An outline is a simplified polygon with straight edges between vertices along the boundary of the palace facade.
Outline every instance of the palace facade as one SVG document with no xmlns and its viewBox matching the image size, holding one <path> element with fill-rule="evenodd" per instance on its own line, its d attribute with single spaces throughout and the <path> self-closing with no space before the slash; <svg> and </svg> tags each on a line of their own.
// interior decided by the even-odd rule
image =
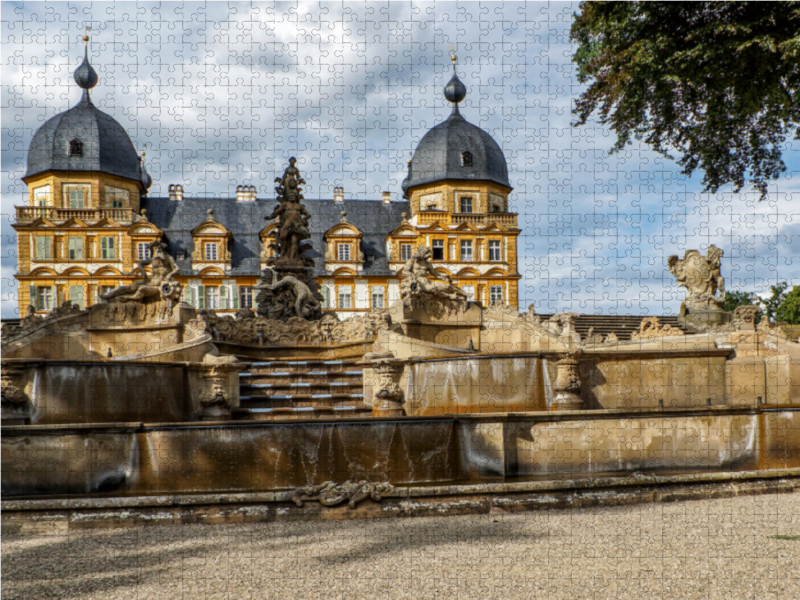
<svg viewBox="0 0 800 600">
<path fill-rule="evenodd" d="M 99 295 L 139 278 L 152 241 L 162 239 L 181 269 L 179 278 L 184 287 L 184 301 L 198 308 L 232 313 L 242 308 L 255 308 L 256 284 L 272 253 L 270 233 L 276 223 L 264 221 L 276 204 L 274 198 L 258 198 L 255 186 L 239 186 L 230 198 L 196 198 L 179 183 L 169 184 L 165 198 L 148 195 L 152 180 L 126 131 L 117 121 L 94 106 L 89 95 L 99 78 L 86 57 L 73 76 L 83 93 L 78 105 L 50 119 L 36 132 L 29 147 L 26 173 L 23 179 L 28 189 L 28 205 L 15 207 L 18 257 L 19 312 L 47 312 L 67 301 L 83 308 L 102 301 Z M 332 189 L 332 197 L 303 201 L 311 215 L 312 250 L 306 254 L 315 260 L 315 274 L 321 286 L 325 308 L 346 316 L 386 307 L 398 298 L 403 267 L 418 245 L 430 247 L 434 264 L 473 299 L 484 304 L 500 303 L 518 306 L 517 215 L 508 210 L 510 187 L 505 156 L 491 136 L 462 117 L 458 107 L 467 91 L 454 73 L 443 94 L 453 107 L 450 117 L 426 133 L 409 162 L 401 193 L 384 192 L 379 200 L 348 200 L 342 187 Z"/>
</svg>

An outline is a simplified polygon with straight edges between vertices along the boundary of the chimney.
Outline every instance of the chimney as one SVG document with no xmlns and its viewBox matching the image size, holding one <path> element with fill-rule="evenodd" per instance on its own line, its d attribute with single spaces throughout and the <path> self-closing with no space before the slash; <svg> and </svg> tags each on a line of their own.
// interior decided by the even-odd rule
<svg viewBox="0 0 800 600">
<path fill-rule="evenodd" d="M 179 184 L 172 184 L 168 186 L 169 198 L 170 201 L 183 201 L 183 186 Z"/>
<path fill-rule="evenodd" d="M 338 187 L 334 187 L 334 202 L 343 202 L 344 200 L 344 188 L 340 186 L 336 186 Z"/>
<path fill-rule="evenodd" d="M 385 190 L 382 194 L 382 200 L 384 204 L 390 204 L 391 202 L 391 192 Z"/>
<path fill-rule="evenodd" d="M 236 189 L 236 202 L 254 202 L 256 199 L 256 190 L 255 186 L 239 185 Z"/>
</svg>

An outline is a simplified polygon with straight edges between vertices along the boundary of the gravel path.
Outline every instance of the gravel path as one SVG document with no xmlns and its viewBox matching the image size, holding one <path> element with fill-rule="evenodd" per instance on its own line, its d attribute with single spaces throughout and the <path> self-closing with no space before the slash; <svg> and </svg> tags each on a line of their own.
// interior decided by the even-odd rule
<svg viewBox="0 0 800 600">
<path fill-rule="evenodd" d="M 800 493 L 728 499 L 485 516 L 231 525 L 171 525 L 116 529 L 84 530 L 66 534 L 4 535 L 2 539 L 2 598 L 33 600 L 41 598 L 151 599 L 344 599 L 395 598 L 426 599 L 662 599 L 799 599 L 800 591 Z M 777 539 L 773 536 L 794 536 L 798 539 Z"/>
</svg>

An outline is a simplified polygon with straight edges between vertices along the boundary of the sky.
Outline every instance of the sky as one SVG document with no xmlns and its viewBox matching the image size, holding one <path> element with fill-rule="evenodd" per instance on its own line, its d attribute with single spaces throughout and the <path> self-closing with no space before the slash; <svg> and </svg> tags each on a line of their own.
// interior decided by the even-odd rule
<svg viewBox="0 0 800 600">
<path fill-rule="evenodd" d="M 335 186 L 344 186 L 347 199 L 377 199 L 387 190 L 399 201 L 407 160 L 423 135 L 451 112 L 441 90 L 452 74 L 450 47 L 458 57 L 458 75 L 468 88 L 461 115 L 490 133 L 505 152 L 511 181 L 510 210 L 519 213 L 520 309 L 533 305 L 538 313 L 573 311 L 586 314 L 676 314 L 684 294 L 667 270 L 667 257 L 714 244 L 723 249 L 722 272 L 728 289 L 766 293 L 778 280 L 800 285 L 800 150 L 797 140 L 783 152 L 788 172 L 770 187 L 768 199 L 759 203 L 756 191 L 701 193 L 701 172 L 687 179 L 674 162 L 637 143 L 612 155 L 613 134 L 596 123 L 573 128 L 571 109 L 583 86 L 577 83 L 568 33 L 578 3 L 560 2 L 395 2 L 250 2 L 2 2 L 2 81 L 0 85 L 2 169 L 0 296 L 3 318 L 16 318 L 16 248 L 13 207 L 27 203 L 24 175 L 29 142 L 43 121 L 77 104 L 81 94 L 71 75 L 82 59 L 84 27 L 91 26 L 89 57 L 101 80 L 92 93 L 93 103 L 125 126 L 137 150 L 145 150 L 147 168 L 154 180 L 150 195 L 165 196 L 169 184 L 182 183 L 187 196 L 233 197 L 237 185 L 256 185 L 259 197 L 274 197 L 273 181 L 294 155 L 306 181 L 305 198 L 331 198 Z"/>
</svg>

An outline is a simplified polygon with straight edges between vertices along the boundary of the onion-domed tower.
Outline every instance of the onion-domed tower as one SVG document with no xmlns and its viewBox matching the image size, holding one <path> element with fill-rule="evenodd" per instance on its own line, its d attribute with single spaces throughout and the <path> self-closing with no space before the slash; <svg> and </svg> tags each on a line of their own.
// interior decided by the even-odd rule
<svg viewBox="0 0 800 600">
<path fill-rule="evenodd" d="M 92 103 L 90 91 L 98 84 L 99 76 L 88 60 L 88 36 L 83 36 L 85 46 L 84 59 L 74 73 L 74 80 L 82 92 L 80 101 L 73 107 L 47 120 L 35 133 L 28 149 L 27 170 L 23 178 L 28 187 L 28 205 L 15 207 L 19 263 L 16 277 L 19 282 L 19 309 L 22 316 L 31 309 L 37 312 L 47 312 L 67 302 L 84 308 L 99 301 L 100 293 L 132 280 L 137 261 L 148 257 L 149 243 L 162 237 L 162 232 L 140 213 L 140 204 L 152 182 L 137 151 L 123 126 Z"/>
<path fill-rule="evenodd" d="M 448 275 L 474 299 L 486 305 L 503 304 L 516 306 L 519 275 L 517 271 L 517 215 L 508 211 L 508 195 L 513 190 L 509 182 L 508 167 L 502 149 L 489 133 L 470 123 L 460 114 L 459 105 L 467 95 L 467 89 L 456 73 L 457 57 L 452 55 L 453 75 L 443 90 L 446 100 L 453 104 L 448 118 L 428 131 L 421 139 L 408 165 L 408 174 L 401 187 L 409 202 L 410 216 L 406 224 L 395 230 L 390 240 L 393 248 L 392 262 L 400 269 L 416 244 L 428 246 L 432 252 L 432 260 L 443 275 Z M 410 227 L 416 236 L 412 241 Z"/>
</svg>

